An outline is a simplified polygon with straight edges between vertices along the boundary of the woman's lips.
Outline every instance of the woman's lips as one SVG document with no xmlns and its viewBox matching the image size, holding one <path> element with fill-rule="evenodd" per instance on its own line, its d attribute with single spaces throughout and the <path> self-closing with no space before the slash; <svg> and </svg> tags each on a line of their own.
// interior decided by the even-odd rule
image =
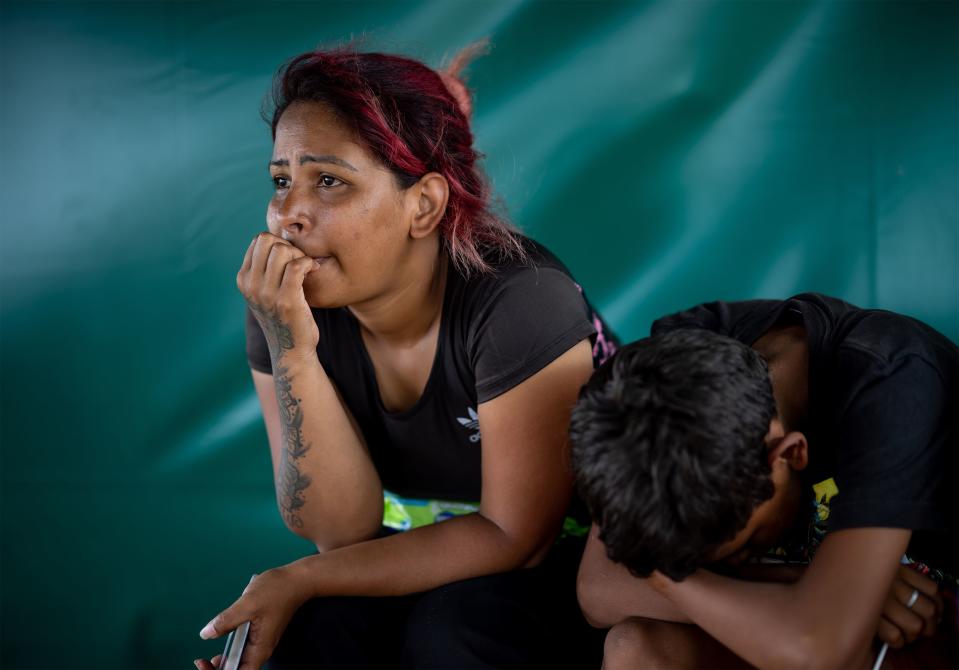
<svg viewBox="0 0 959 670">
<path fill-rule="evenodd" d="M 321 264 L 321 265 L 332 259 L 332 257 L 330 256 L 314 256 L 313 259 L 317 264 Z"/>
</svg>

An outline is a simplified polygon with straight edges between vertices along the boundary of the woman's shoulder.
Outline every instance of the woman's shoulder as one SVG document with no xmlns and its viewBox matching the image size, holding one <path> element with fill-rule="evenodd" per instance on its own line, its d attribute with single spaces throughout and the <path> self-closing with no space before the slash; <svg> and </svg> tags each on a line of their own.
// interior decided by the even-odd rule
<svg viewBox="0 0 959 670">
<path fill-rule="evenodd" d="M 589 307 L 581 290 L 563 264 L 542 245 L 524 237 L 523 243 L 528 252 L 526 258 L 502 260 L 493 264 L 493 272 L 466 280 L 459 294 L 451 296 L 453 322 L 458 326 L 450 335 L 458 334 L 474 376 L 478 402 L 485 402 L 508 390 L 537 372 L 578 342 L 596 334 Z"/>
<path fill-rule="evenodd" d="M 568 269 L 557 256 L 542 244 L 526 236 L 517 235 L 524 255 L 502 256 L 487 258 L 491 268 L 488 273 L 475 273 L 467 277 L 462 275 L 458 277 L 467 294 L 477 297 L 491 299 L 505 292 L 511 293 L 532 287 L 557 283 L 561 286 L 573 286 L 579 289 Z"/>
<path fill-rule="evenodd" d="M 490 259 L 491 272 L 466 277 L 458 272 L 448 297 L 452 308 L 464 324 L 490 323 L 506 321 L 511 330 L 530 320 L 549 324 L 558 318 L 582 320 L 588 317 L 588 307 L 581 288 L 574 280 L 565 265 L 543 245 L 529 238 L 521 237 L 526 255 L 522 258 Z"/>
</svg>

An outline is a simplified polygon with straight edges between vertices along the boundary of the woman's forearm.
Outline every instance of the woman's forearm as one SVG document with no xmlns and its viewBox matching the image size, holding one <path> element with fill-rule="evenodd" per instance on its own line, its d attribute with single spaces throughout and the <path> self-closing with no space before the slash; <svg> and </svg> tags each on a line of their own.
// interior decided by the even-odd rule
<svg viewBox="0 0 959 670">
<path fill-rule="evenodd" d="M 537 548 L 526 538 L 512 538 L 492 521 L 478 513 L 454 518 L 424 527 L 302 558 L 286 567 L 297 573 L 307 597 L 323 597 L 337 595 L 380 596 L 402 595 L 424 591 L 460 580 L 524 567 Z"/>
<path fill-rule="evenodd" d="M 273 364 L 273 380 L 279 413 L 280 443 L 272 447 L 278 452 L 273 460 L 277 502 L 286 525 L 294 532 L 314 542 L 320 550 L 326 550 L 372 537 L 380 526 L 383 504 L 381 483 L 359 431 L 314 352 L 305 355 L 289 352 L 275 358 Z"/>
<path fill-rule="evenodd" d="M 236 282 L 263 334 L 272 361 L 272 380 L 266 375 L 254 378 L 269 436 L 278 506 L 286 525 L 297 534 L 311 540 L 322 550 L 371 537 L 377 530 L 382 517 L 382 493 L 380 481 L 359 432 L 318 359 L 316 351 L 320 333 L 304 293 L 303 285 L 308 274 L 317 268 L 317 261 L 275 234 L 261 233 L 250 243 Z"/>
</svg>

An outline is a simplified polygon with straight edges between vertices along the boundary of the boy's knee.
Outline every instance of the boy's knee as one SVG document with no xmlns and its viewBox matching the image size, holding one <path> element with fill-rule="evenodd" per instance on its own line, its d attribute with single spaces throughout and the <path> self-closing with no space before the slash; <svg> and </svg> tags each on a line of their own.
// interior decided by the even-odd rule
<svg viewBox="0 0 959 670">
<path fill-rule="evenodd" d="M 606 636 L 603 669 L 616 670 L 620 668 L 700 668 L 704 667 L 719 668 L 745 668 L 751 666 L 698 628 L 692 625 L 632 617 L 613 627 Z"/>
<path fill-rule="evenodd" d="M 604 657 L 603 666 L 604 670 L 617 670 L 630 668 L 645 667 L 650 663 L 655 661 L 655 656 L 651 656 L 651 651 L 655 646 L 651 637 L 651 629 L 657 622 L 635 618 L 630 618 L 612 627 L 606 635 L 604 646 Z"/>
</svg>

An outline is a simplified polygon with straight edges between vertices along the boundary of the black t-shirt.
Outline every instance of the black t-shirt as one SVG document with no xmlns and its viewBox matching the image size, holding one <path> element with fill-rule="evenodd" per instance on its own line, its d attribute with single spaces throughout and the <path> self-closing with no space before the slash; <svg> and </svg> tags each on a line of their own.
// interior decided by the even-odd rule
<svg viewBox="0 0 959 670">
<path fill-rule="evenodd" d="M 959 348 L 932 328 L 914 319 L 886 311 L 861 309 L 835 298 L 807 292 L 784 301 L 763 300 L 708 303 L 654 322 L 653 335 L 681 328 L 704 328 L 751 345 L 771 327 L 792 321 L 805 326 L 809 350 L 808 404 L 805 425 L 797 427 L 807 435 L 810 461 L 803 478 L 811 485 L 832 478 L 838 492 L 828 507 L 828 530 L 861 527 L 897 527 L 915 530 L 908 555 L 954 575 L 959 575 L 957 555 L 959 499 L 957 495 L 959 438 L 956 419 L 959 414 Z"/>
<path fill-rule="evenodd" d="M 499 263 L 493 274 L 465 278 L 450 265 L 443 302 L 439 336 L 434 363 L 423 394 L 413 407 L 403 412 L 388 412 L 381 402 L 373 367 L 361 337 L 358 322 L 347 308 L 312 309 L 321 336 L 316 350 L 321 363 L 359 424 L 384 487 L 402 496 L 460 501 L 479 501 L 481 488 L 481 439 L 476 407 L 518 385 L 585 338 L 593 337 L 595 359 L 610 354 L 613 340 L 562 263 L 541 246 L 530 240 L 523 240 L 531 257 L 528 263 Z M 258 323 L 247 309 L 247 356 L 252 369 L 272 374 L 269 350 Z"/>
</svg>

